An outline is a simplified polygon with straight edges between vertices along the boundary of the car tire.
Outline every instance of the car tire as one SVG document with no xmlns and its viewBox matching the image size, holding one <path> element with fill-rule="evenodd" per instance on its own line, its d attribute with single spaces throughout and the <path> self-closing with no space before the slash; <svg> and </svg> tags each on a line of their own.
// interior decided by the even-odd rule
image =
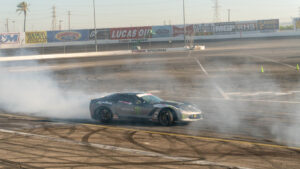
<svg viewBox="0 0 300 169">
<path fill-rule="evenodd" d="M 108 123 L 112 122 L 113 118 L 113 115 L 110 109 L 104 107 L 100 107 L 102 108 L 99 108 L 97 112 L 98 114 L 98 120 L 103 123 Z"/>
<path fill-rule="evenodd" d="M 158 117 L 158 120 L 161 125 L 165 126 L 169 126 L 173 124 L 174 122 L 174 117 L 172 111 L 169 109 L 163 109 L 160 113 Z"/>
</svg>

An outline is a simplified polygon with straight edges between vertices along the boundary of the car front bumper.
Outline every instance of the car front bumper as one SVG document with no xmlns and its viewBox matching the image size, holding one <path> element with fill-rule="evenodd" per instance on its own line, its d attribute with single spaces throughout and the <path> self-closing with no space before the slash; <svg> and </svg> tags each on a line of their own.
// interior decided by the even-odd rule
<svg viewBox="0 0 300 169">
<path fill-rule="evenodd" d="M 200 112 L 181 112 L 181 116 L 182 116 L 180 121 L 198 121 L 203 119 L 203 114 Z"/>
</svg>

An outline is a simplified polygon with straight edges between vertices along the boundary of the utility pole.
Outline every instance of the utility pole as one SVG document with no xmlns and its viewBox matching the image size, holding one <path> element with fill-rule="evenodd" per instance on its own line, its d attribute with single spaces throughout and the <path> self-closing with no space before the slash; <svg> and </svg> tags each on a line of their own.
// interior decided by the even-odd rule
<svg viewBox="0 0 300 169">
<path fill-rule="evenodd" d="M 228 8 L 228 22 L 230 22 L 231 12 L 230 8 L 229 10 Z"/>
<path fill-rule="evenodd" d="M 95 0 L 93 0 L 94 15 L 94 30 L 95 34 L 94 32 L 95 40 L 95 48 L 96 52 L 98 52 L 97 37 L 96 22 L 96 13 L 95 4 Z"/>
<path fill-rule="evenodd" d="M 52 8 L 52 30 L 56 30 L 56 8 L 54 5 Z"/>
<path fill-rule="evenodd" d="M 9 19 L 7 17 L 6 22 L 6 32 L 9 32 Z"/>
<path fill-rule="evenodd" d="M 62 30 L 62 22 L 64 21 L 60 20 L 59 21 L 59 30 Z"/>
<path fill-rule="evenodd" d="M 186 46 L 186 24 L 185 11 L 185 0 L 183 0 L 183 16 L 184 30 L 184 46 Z"/>
<path fill-rule="evenodd" d="M 71 16 L 71 11 L 68 11 L 68 29 L 70 32 L 71 28 L 71 20 L 70 22 Z"/>
<path fill-rule="evenodd" d="M 15 27 L 15 20 L 12 21 L 13 25 L 13 31 L 16 32 Z"/>
</svg>

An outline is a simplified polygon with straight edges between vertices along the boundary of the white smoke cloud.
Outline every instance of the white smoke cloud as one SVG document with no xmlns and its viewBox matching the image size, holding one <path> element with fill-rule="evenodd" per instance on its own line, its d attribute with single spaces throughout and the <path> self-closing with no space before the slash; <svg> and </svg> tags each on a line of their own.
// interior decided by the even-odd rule
<svg viewBox="0 0 300 169">
<path fill-rule="evenodd" d="M 14 66 L 14 63 L 6 63 L 0 62 L 0 77 L 1 81 L 0 86 L 0 107 L 6 111 L 16 113 L 24 113 L 32 115 L 44 117 L 61 118 L 88 118 L 90 117 L 88 109 L 89 103 L 91 96 L 84 93 L 80 91 L 68 91 L 59 87 L 58 83 L 52 78 L 52 73 L 48 71 L 30 72 L 32 73 L 24 72 L 10 72 L 8 67 Z M 35 61 L 30 61 L 30 66 L 38 66 L 38 63 Z M 29 64 L 28 60 L 26 63 Z"/>
<path fill-rule="evenodd" d="M 192 134 L 195 134 L 195 128 L 216 130 L 222 133 L 233 134 L 240 134 L 246 136 L 251 136 L 265 140 L 270 139 L 282 144 L 293 146 L 300 146 L 300 115 L 299 106 L 291 106 L 284 103 L 274 103 L 263 102 L 277 98 L 272 93 L 284 93 L 287 89 L 279 83 L 276 76 L 269 76 L 259 72 L 260 65 L 257 66 L 257 70 L 242 78 L 241 75 L 243 71 L 249 69 L 239 65 L 249 65 L 254 64 L 246 59 L 238 60 L 239 66 L 234 74 L 229 68 L 228 73 L 224 68 L 224 64 L 228 67 L 234 68 L 237 66 L 233 63 L 226 63 L 221 59 L 216 59 L 209 64 L 214 66 L 213 73 L 200 81 L 196 79 L 194 83 L 201 83 L 206 89 L 205 93 L 201 90 L 195 90 L 193 94 L 189 95 L 192 98 L 196 98 L 200 96 L 208 98 L 204 103 L 195 103 L 204 109 L 204 117 L 208 117 L 202 121 L 190 124 L 188 131 Z M 222 97 L 215 87 L 217 83 L 226 92 L 234 92 L 249 93 L 249 96 L 228 95 L 232 100 L 218 99 L 213 99 Z M 250 101 L 235 101 L 235 99 L 244 99 Z M 249 100 L 264 100 L 261 102 L 252 102 Z M 298 99 L 288 97 L 289 100 Z M 187 101 L 194 101 L 194 99 L 190 99 Z M 287 90 L 294 90 L 293 87 Z M 253 95 L 256 92 L 261 94 Z M 228 59 L 232 61 L 237 59 Z M 266 93 L 269 95 L 265 95 L 261 93 Z M 292 86 L 296 88 L 298 86 Z"/>
</svg>

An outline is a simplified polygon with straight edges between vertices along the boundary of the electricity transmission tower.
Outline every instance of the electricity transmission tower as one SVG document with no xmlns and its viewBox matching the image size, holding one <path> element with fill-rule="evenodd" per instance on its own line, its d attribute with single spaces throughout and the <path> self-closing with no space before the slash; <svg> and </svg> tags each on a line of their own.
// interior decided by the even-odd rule
<svg viewBox="0 0 300 169">
<path fill-rule="evenodd" d="M 52 8 L 52 30 L 56 30 L 56 8 L 54 5 Z"/>
<path fill-rule="evenodd" d="M 214 7 L 213 5 L 214 13 L 214 20 L 212 21 L 216 22 L 220 22 L 220 15 L 219 14 L 221 13 L 219 13 L 221 5 L 220 7 L 219 2 L 218 0 L 213 0 L 214 2 Z"/>
</svg>

